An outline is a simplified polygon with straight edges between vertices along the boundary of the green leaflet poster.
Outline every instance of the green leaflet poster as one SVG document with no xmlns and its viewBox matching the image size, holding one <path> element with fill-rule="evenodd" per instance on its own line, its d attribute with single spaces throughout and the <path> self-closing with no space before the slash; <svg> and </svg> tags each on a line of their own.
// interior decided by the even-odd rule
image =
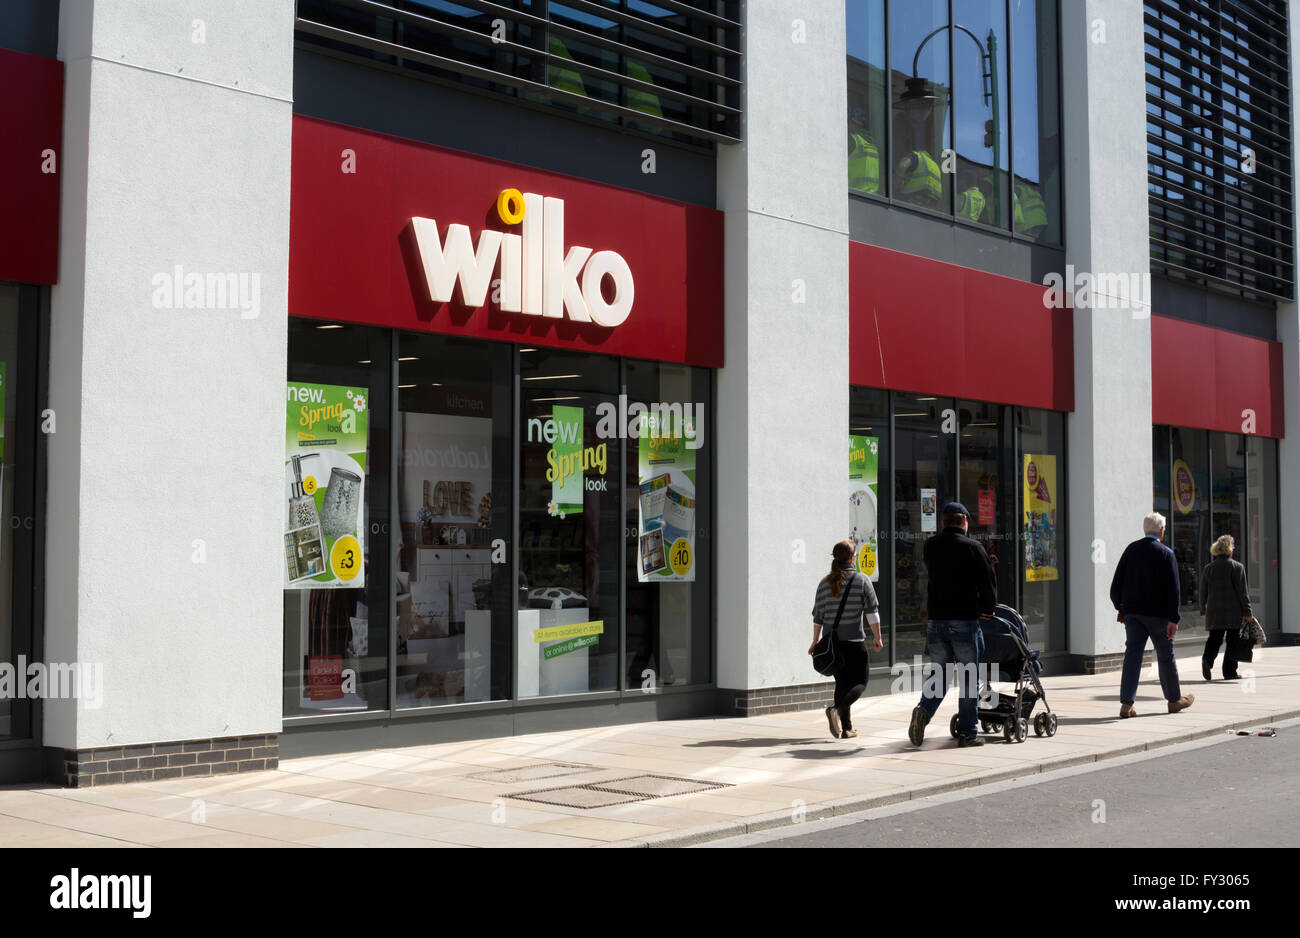
<svg viewBox="0 0 1300 938">
<path fill-rule="evenodd" d="M 638 582 L 694 581 L 696 538 L 696 431 L 693 421 L 674 414 L 653 411 L 640 414 L 638 422 L 638 469 L 639 499 Z"/>
<path fill-rule="evenodd" d="M 555 440 L 546 457 L 548 462 L 547 479 L 552 483 L 552 499 L 548 509 L 550 513 L 561 517 L 582 512 L 584 500 L 584 467 L 583 436 L 584 412 L 582 407 L 552 405 L 552 418 L 555 428 Z"/>
<path fill-rule="evenodd" d="M 850 539 L 855 547 L 855 561 L 857 569 L 874 581 L 879 580 L 877 510 L 878 494 L 879 441 L 877 437 L 851 435 L 849 439 L 849 467 Z"/>
<path fill-rule="evenodd" d="M 367 389 L 291 382 L 287 386 L 287 416 L 285 482 L 286 517 L 284 539 L 286 588 L 303 589 L 364 586 L 364 488 L 367 463 L 368 425 Z"/>
</svg>

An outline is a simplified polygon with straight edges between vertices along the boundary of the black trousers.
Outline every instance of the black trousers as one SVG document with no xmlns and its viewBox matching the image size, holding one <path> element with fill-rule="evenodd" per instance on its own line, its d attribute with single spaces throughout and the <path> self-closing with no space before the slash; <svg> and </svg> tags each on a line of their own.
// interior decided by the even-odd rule
<svg viewBox="0 0 1300 938">
<path fill-rule="evenodd" d="M 1212 668 L 1222 643 L 1224 647 L 1223 676 L 1226 678 L 1237 674 L 1238 664 L 1237 654 L 1233 639 L 1236 630 L 1222 629 L 1209 630 L 1203 653 L 1203 660 L 1206 665 Z"/>
<path fill-rule="evenodd" d="M 835 673 L 835 684 L 834 705 L 839 713 L 843 730 L 851 729 L 850 707 L 860 696 L 865 689 L 868 679 L 868 659 L 865 642 L 841 641 L 836 645 L 839 653 L 839 664 Z"/>
</svg>

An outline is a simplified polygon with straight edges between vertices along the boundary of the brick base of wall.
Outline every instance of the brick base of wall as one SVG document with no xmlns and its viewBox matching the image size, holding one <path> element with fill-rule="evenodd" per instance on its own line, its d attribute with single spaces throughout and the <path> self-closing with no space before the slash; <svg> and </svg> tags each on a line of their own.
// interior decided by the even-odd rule
<svg viewBox="0 0 1300 938">
<path fill-rule="evenodd" d="M 756 689 L 725 691 L 727 698 L 727 708 L 733 715 L 746 716 L 808 710 L 817 707 L 825 708 L 833 703 L 834 686 L 832 682 Z"/>
<path fill-rule="evenodd" d="M 278 734 L 270 734 L 77 750 L 62 749 L 60 781 L 66 786 L 79 788 L 121 783 L 188 777 L 202 777 L 278 768 Z"/>
</svg>

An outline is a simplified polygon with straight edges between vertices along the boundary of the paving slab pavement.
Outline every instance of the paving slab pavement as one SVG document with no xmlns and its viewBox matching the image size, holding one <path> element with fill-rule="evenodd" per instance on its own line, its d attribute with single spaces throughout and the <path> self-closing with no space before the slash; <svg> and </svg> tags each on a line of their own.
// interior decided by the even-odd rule
<svg viewBox="0 0 1300 938">
<path fill-rule="evenodd" d="M 741 718 L 710 718 L 629 725 L 283 760 L 276 771 L 77 789 L 38 785 L 0 787 L 0 846 L 344 847 L 478 847 L 683 846 L 894 804 L 943 792 L 1033 775 L 1300 716 L 1300 646 L 1257 649 L 1255 662 L 1242 668 L 1246 680 L 1203 682 L 1197 656 L 1179 659 L 1184 692 L 1196 694 L 1196 705 L 1181 714 L 1167 715 L 1153 668 L 1144 669 L 1135 720 L 1118 720 L 1118 673 L 1049 677 L 1043 682 L 1061 724 L 1057 735 L 1010 745 L 991 735 L 980 749 L 958 749 L 947 730 L 956 699 L 951 693 L 930 725 L 924 747 L 915 750 L 907 739 L 907 721 L 915 700 L 911 694 L 864 698 L 854 707 L 855 740 L 831 740 L 822 710 Z"/>
</svg>

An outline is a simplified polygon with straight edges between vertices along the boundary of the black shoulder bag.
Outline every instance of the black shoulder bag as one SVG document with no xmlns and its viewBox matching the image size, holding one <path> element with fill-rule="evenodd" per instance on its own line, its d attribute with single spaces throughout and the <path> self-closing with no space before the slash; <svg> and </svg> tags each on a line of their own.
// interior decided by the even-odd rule
<svg viewBox="0 0 1300 938">
<path fill-rule="evenodd" d="M 833 676 L 839 662 L 837 631 L 849 593 L 856 577 L 851 576 L 846 581 L 833 626 L 828 629 L 823 628 L 823 634 L 816 644 L 812 657 L 814 669 L 823 676 Z"/>
</svg>

